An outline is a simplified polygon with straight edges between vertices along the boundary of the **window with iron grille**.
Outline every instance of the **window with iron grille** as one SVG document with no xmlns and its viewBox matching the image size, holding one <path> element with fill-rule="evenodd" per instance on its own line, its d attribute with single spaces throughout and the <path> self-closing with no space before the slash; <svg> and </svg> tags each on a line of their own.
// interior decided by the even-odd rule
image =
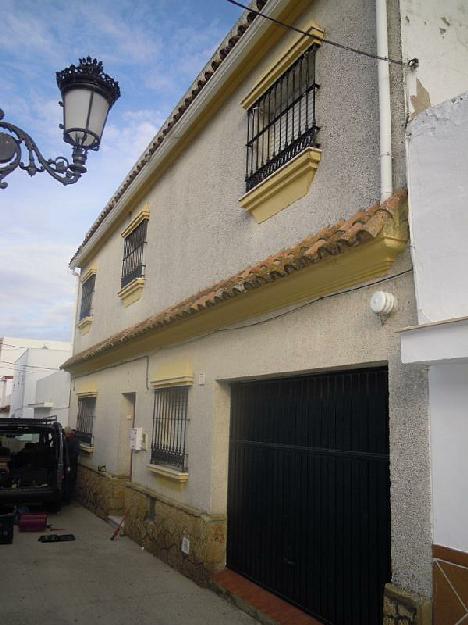
<svg viewBox="0 0 468 625">
<path fill-rule="evenodd" d="M 93 426 L 95 417 L 96 405 L 96 397 L 80 397 L 78 400 L 78 413 L 76 427 L 76 435 L 80 442 L 88 445 L 92 445 L 93 435 Z"/>
<path fill-rule="evenodd" d="M 249 191 L 308 147 L 319 147 L 316 140 L 319 129 L 316 124 L 315 106 L 316 92 L 319 87 L 315 81 L 315 64 L 317 45 L 312 45 L 255 103 L 248 111 L 248 130 L 246 172 L 246 191 Z"/>
<path fill-rule="evenodd" d="M 144 245 L 146 241 L 146 233 L 148 220 L 144 219 L 132 232 L 125 237 L 124 244 L 124 251 L 122 267 L 121 284 L 121 288 L 123 288 L 135 279 L 144 276 L 145 265 L 143 263 L 143 257 Z"/>
<path fill-rule="evenodd" d="M 174 387 L 155 390 L 153 418 L 153 431 L 151 453 L 151 463 L 168 465 L 182 471 L 186 471 L 187 467 L 186 456 L 186 438 L 188 391 L 189 387 Z"/>
<path fill-rule="evenodd" d="M 92 305 L 92 301 L 94 292 L 96 275 L 94 274 L 84 281 L 82 285 L 82 293 L 81 302 L 79 321 L 85 318 L 91 316 Z"/>
</svg>

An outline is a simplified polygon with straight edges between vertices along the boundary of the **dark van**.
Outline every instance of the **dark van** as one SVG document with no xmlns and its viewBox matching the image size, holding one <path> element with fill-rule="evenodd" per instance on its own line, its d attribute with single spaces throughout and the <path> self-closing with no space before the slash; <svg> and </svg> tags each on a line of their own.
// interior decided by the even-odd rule
<svg viewBox="0 0 468 625">
<path fill-rule="evenodd" d="M 66 466 L 64 434 L 61 425 L 53 419 L 28 419 L 0 418 L 0 506 L 7 504 L 49 504 L 56 508 L 60 506 Z"/>
</svg>

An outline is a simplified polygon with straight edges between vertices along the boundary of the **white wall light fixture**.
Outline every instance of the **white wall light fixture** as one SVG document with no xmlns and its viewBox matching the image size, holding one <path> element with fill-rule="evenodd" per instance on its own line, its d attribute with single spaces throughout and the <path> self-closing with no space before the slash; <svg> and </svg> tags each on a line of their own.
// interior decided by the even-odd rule
<svg viewBox="0 0 468 625">
<path fill-rule="evenodd" d="M 370 306 L 372 311 L 381 318 L 385 318 L 384 319 L 397 309 L 397 298 L 392 293 L 381 291 L 377 291 L 373 293 L 370 302 Z"/>
</svg>

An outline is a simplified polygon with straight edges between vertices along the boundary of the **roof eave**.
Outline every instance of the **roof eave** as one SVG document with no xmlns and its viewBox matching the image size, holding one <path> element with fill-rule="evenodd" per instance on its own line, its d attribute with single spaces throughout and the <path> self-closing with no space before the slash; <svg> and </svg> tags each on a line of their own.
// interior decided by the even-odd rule
<svg viewBox="0 0 468 625">
<path fill-rule="evenodd" d="M 82 244 L 71 260 L 69 265 L 72 270 L 82 267 L 94 248 L 119 218 L 125 208 L 144 186 L 173 149 L 184 140 L 185 136 L 236 71 L 260 37 L 271 27 L 271 21 L 256 19 L 239 39 L 228 55 L 214 72 L 211 78 L 182 115 L 168 128 L 168 122 L 173 119 L 181 104 L 192 91 L 200 76 L 208 70 L 219 51 L 232 35 L 232 29 L 228 34 L 219 47 L 178 103 L 148 147 L 142 154 L 108 203 L 110 204 L 119 195 L 131 176 L 140 168 L 127 188 L 93 233 L 89 240 Z M 275 18 L 292 0 L 269 0 L 263 11 Z M 143 165 L 149 148 L 160 141 L 160 145 Z M 234 29 L 245 19 L 246 11 L 236 23 Z"/>
</svg>

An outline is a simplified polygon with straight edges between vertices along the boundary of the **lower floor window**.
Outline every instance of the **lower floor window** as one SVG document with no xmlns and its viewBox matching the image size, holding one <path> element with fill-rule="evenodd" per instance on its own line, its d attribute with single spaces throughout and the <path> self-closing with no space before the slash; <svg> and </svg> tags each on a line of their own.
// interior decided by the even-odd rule
<svg viewBox="0 0 468 625">
<path fill-rule="evenodd" d="M 153 417 L 153 428 L 151 452 L 151 463 L 168 465 L 182 471 L 186 471 L 187 467 L 186 456 L 186 436 L 188 393 L 189 387 L 174 387 L 155 390 Z"/>
<path fill-rule="evenodd" d="M 93 439 L 93 426 L 95 417 L 96 405 L 96 397 L 80 397 L 78 400 L 78 413 L 76 427 L 76 435 L 80 442 L 91 446 Z"/>
</svg>

